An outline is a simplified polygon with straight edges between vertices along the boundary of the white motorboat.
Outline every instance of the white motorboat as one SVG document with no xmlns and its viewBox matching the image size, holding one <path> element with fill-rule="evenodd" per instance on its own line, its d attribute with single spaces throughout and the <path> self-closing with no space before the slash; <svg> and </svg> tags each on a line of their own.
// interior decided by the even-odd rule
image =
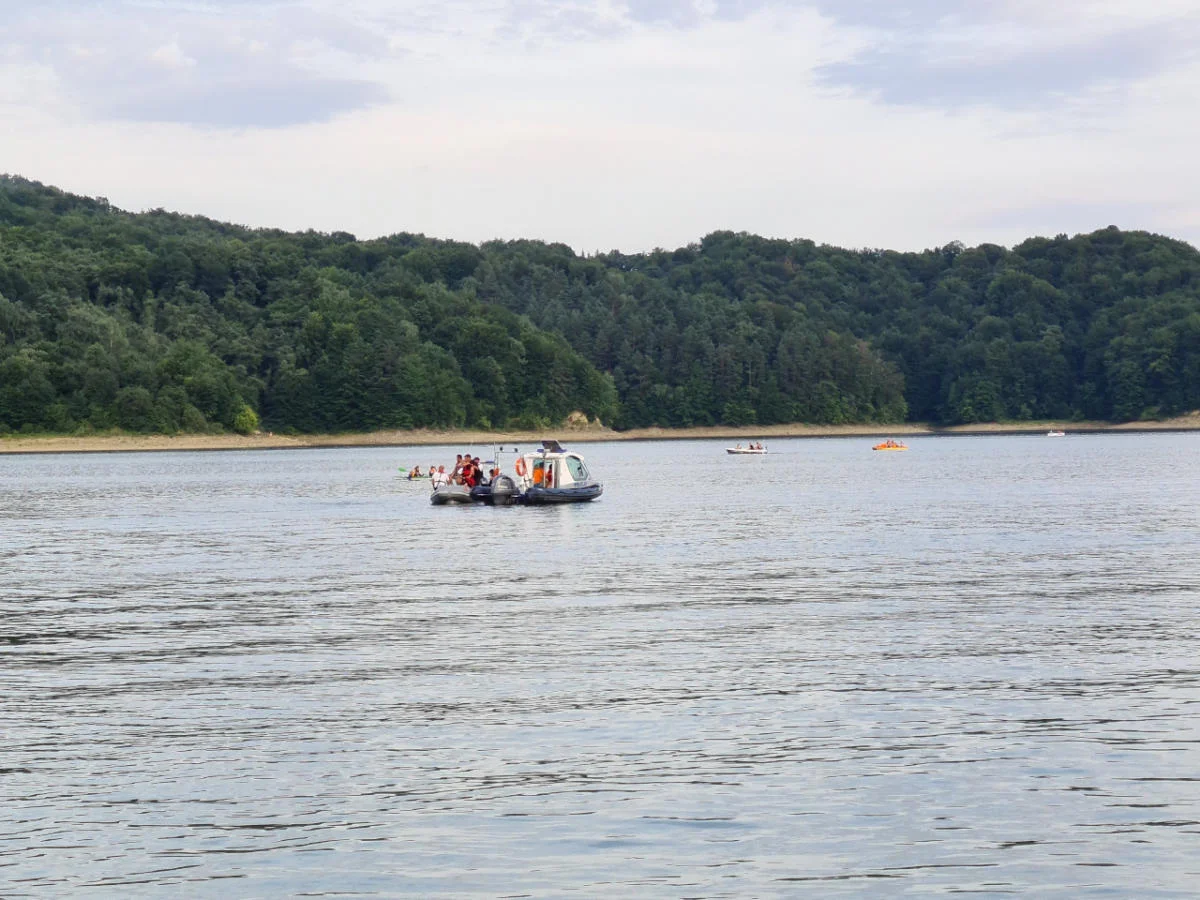
<svg viewBox="0 0 1200 900">
<path fill-rule="evenodd" d="M 743 448 L 739 446 L 732 448 L 726 448 L 727 454 L 738 455 L 763 455 L 767 453 L 766 447 L 755 447 Z"/>
<path fill-rule="evenodd" d="M 1065 432 L 1058 430 L 1052 430 L 1046 433 L 1048 437 L 1061 437 L 1065 436 Z"/>
<path fill-rule="evenodd" d="M 541 449 L 518 457 L 515 464 L 516 485 L 520 492 L 520 502 L 531 505 L 557 504 L 590 501 L 603 494 L 603 486 L 590 473 L 581 454 L 564 449 L 556 440 L 543 440 Z"/>
</svg>

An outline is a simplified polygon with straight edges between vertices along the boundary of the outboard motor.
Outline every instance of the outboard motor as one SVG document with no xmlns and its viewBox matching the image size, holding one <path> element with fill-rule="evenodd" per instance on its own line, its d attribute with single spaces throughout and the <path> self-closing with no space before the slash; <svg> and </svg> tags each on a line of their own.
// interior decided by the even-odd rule
<svg viewBox="0 0 1200 900">
<path fill-rule="evenodd" d="M 491 501 L 493 505 L 500 506 L 511 505 L 518 496 L 518 490 L 515 482 L 510 476 L 501 474 L 494 478 L 491 485 Z"/>
</svg>

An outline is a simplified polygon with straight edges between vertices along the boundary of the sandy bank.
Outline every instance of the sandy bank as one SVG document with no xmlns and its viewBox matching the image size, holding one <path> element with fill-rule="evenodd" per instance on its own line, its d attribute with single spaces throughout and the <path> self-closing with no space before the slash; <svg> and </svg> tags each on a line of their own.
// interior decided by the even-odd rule
<svg viewBox="0 0 1200 900">
<path fill-rule="evenodd" d="M 230 450 L 373 446 L 421 446 L 440 445 L 474 447 L 495 443 L 532 444 L 544 437 L 557 437 L 565 443 L 629 440 L 680 440 L 693 439 L 767 440 L 778 438 L 879 437 L 935 435 L 1038 434 L 1055 428 L 1075 433 L 1200 430 L 1200 412 L 1168 420 L 1126 423 L 1087 422 L 993 423 L 937 428 L 922 424 L 829 426 L 797 424 L 754 427 L 648 428 L 617 432 L 606 428 L 552 429 L 542 432 L 487 432 L 463 430 L 393 430 L 354 434 L 322 435 L 281 435 L 264 432 L 252 435 L 179 435 L 11 436 L 0 439 L 0 453 L 136 452 L 157 451 Z"/>
</svg>

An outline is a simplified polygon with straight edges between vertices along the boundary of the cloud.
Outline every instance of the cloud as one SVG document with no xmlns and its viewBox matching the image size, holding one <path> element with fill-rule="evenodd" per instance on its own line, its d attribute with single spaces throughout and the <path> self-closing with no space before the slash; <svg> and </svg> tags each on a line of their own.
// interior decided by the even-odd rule
<svg viewBox="0 0 1200 900">
<path fill-rule="evenodd" d="M 192 124 L 207 127 L 277 127 L 323 121 L 388 100 L 389 88 L 364 73 L 364 64 L 391 55 L 387 39 L 363 23 L 319 7 L 292 3 L 226 2 L 204 5 L 166 2 L 154 6 L 115 0 L 80 8 L 58 1 L 16 14 L 0 37 L 0 58 L 48 68 L 54 73 L 62 104 L 71 104 L 84 118 Z"/>
<path fill-rule="evenodd" d="M 5 168 L 82 193 L 102 194 L 126 208 L 169 207 L 255 225 L 375 235 L 407 230 L 474 241 L 500 237 L 542 237 L 589 250 L 678 246 L 725 228 L 849 245 L 920 248 L 954 241 L 1012 243 L 1030 235 L 1130 224 L 1197 240 L 1200 193 L 1189 148 L 1200 142 L 1196 109 L 1200 64 L 1191 57 L 1194 0 L 1064 0 L 1054 5 L 1017 0 L 965 4 L 930 0 L 232 0 L 96 0 L 88 4 L 26 1 L 0 34 L 0 153 Z"/>
<path fill-rule="evenodd" d="M 310 79 L 273 83 L 257 79 L 249 85 L 239 80 L 176 85 L 170 91 L 148 90 L 139 94 L 132 93 L 97 102 L 96 108 L 112 119 L 148 122 L 168 122 L 184 120 L 190 125 L 239 128 L 279 128 L 302 123 L 324 122 L 350 110 L 364 108 L 384 101 L 387 95 L 379 86 L 364 82 Z M 180 115 L 181 108 L 187 111 L 185 116 Z"/>
<path fill-rule="evenodd" d="M 196 60 L 186 55 L 180 47 L 178 41 L 173 41 L 156 49 L 150 56 L 150 60 L 167 68 L 177 69 L 196 66 Z M 85 50 L 84 57 L 89 55 Z"/>
<path fill-rule="evenodd" d="M 817 74 L 828 85 L 854 89 L 884 103 L 956 109 L 973 106 L 1019 109 L 1062 107 L 1101 93 L 1111 96 L 1134 80 L 1158 74 L 1195 58 L 1200 36 L 1200 12 L 1181 4 L 1138 4 L 1071 0 L 1046 8 L 1018 2 L 967 5 L 936 0 L 903 4 L 858 0 L 818 0 L 817 7 L 837 22 L 860 29 L 869 37 L 861 51 L 851 58 L 822 67 Z"/>
<path fill-rule="evenodd" d="M 655 44 L 680 72 L 658 74 L 667 82 L 707 65 L 690 54 L 697 35 L 757 22 L 775 22 L 784 33 L 803 32 L 794 63 L 781 74 L 832 90 L 851 90 L 877 103 L 953 110 L 976 106 L 1015 110 L 1078 104 L 1095 96 L 1112 103 L 1126 84 L 1187 62 L 1200 42 L 1200 14 L 1185 0 L 1161 0 L 1153 5 L 1111 0 L 1065 0 L 1051 7 L 1023 0 L 965 4 L 952 0 L 398 0 L 212 0 L 206 2 L 106 0 L 84 7 L 64 0 L 17 0 L 20 9 L 0 39 L 0 55 L 54 69 L 64 98 L 92 117 L 244 127 L 260 117 L 263 128 L 326 120 L 391 99 L 421 105 L 450 87 L 460 99 L 470 93 L 462 73 L 489 80 L 554 57 L 564 68 L 546 81 L 569 80 L 576 63 L 559 52 L 621 54 L 625 48 Z M 237 87 L 245 94 L 224 116 L 219 110 Z M 824 44 L 816 48 L 804 35 L 819 34 Z M 628 76 L 614 72 L 613 84 L 628 83 Z M 496 73 L 478 71 L 486 59 Z M 535 89 L 555 92 L 552 82 Z"/>
</svg>

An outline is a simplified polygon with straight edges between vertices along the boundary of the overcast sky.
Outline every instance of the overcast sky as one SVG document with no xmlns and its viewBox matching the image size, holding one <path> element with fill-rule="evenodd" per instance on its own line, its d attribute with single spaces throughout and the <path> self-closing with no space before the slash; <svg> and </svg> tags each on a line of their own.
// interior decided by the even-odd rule
<svg viewBox="0 0 1200 900">
<path fill-rule="evenodd" d="M 720 228 L 855 247 L 922 249 L 954 241 L 1013 244 L 1029 236 L 1088 231 L 1109 225 L 1152 230 L 1200 244 L 1200 0 L 380 0 L 0 0 L 0 169 L 138 210 L 160 207 L 258 226 L 349 231 L 366 238 L 403 230 L 472 241 L 525 236 L 565 242 L 584 252 L 678 247 Z"/>
</svg>

